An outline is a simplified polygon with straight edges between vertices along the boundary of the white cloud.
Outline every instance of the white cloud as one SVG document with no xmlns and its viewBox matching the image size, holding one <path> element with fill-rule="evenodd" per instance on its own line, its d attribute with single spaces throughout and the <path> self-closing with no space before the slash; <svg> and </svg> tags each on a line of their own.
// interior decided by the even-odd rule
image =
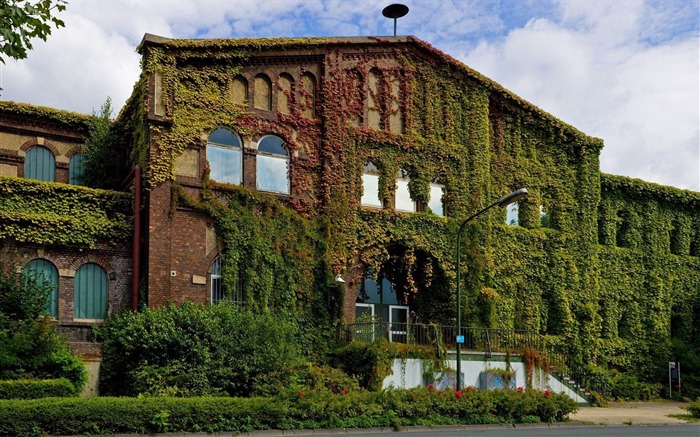
<svg viewBox="0 0 700 437">
<path fill-rule="evenodd" d="M 643 24 L 649 21 L 640 2 L 561 2 L 561 21 L 556 22 L 549 19 L 535 19 L 522 28 L 513 30 L 503 40 L 482 42 L 464 58 L 465 62 L 529 101 L 589 134 L 606 140 L 601 157 L 601 169 L 606 172 L 642 178 L 651 181 L 700 191 L 699 149 L 700 93 L 700 66 L 698 62 L 698 40 L 696 35 L 681 36 L 653 46 L 641 40 Z"/>
</svg>

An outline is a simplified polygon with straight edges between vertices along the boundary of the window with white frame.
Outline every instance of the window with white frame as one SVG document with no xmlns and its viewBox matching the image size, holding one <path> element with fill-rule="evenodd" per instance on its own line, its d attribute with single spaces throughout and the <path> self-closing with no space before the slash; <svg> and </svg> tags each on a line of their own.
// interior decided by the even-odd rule
<svg viewBox="0 0 700 437">
<path fill-rule="evenodd" d="M 278 137 L 270 135 L 262 138 L 258 144 L 257 165 L 256 163 L 257 175 L 257 189 L 270 192 L 282 194 L 290 194 L 289 163 L 289 153 L 285 147 L 283 140 Z"/>
<path fill-rule="evenodd" d="M 225 128 L 219 128 L 210 133 L 206 150 L 206 154 L 210 169 L 210 179 L 219 182 L 240 185 L 242 181 L 242 143 L 239 137 L 231 131 Z"/>
<path fill-rule="evenodd" d="M 212 263 L 209 270 L 210 286 L 210 298 L 212 304 L 216 304 L 226 300 L 231 303 L 238 304 L 243 302 L 243 291 L 242 282 L 240 281 L 241 275 L 238 275 L 239 280 L 236 281 L 234 290 L 230 291 L 225 289 L 222 272 L 224 260 L 222 256 L 218 256 Z"/>
<path fill-rule="evenodd" d="M 410 179 L 407 171 L 403 169 L 400 169 L 398 175 L 396 186 L 395 201 L 395 208 L 397 211 L 408 212 L 416 212 L 416 202 L 411 199 L 409 188 Z"/>
<path fill-rule="evenodd" d="M 433 213 L 440 216 L 445 216 L 444 199 L 445 190 L 445 186 L 441 184 L 435 183 L 431 183 L 429 195 L 428 206 Z"/>
<path fill-rule="evenodd" d="M 380 177 L 379 172 L 376 167 L 372 162 L 367 162 L 364 167 L 364 171 L 362 179 L 362 187 L 363 191 L 361 201 L 362 206 L 367 206 L 377 208 L 382 208 L 383 204 L 379 195 L 379 179 Z"/>
</svg>

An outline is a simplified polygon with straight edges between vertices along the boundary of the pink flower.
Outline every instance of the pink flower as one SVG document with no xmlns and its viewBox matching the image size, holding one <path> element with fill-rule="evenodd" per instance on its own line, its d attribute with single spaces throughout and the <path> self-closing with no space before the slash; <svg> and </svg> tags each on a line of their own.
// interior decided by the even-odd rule
<svg viewBox="0 0 700 437">
<path fill-rule="evenodd" d="M 301 391 L 298 393 L 299 397 L 304 397 L 305 395 L 306 394 L 302 391 Z"/>
<path fill-rule="evenodd" d="M 550 390 L 545 390 L 544 392 L 544 396 L 548 398 L 552 395 L 551 394 Z"/>
<path fill-rule="evenodd" d="M 462 392 L 458 390 L 459 391 L 455 391 L 455 396 L 458 398 L 462 398 Z"/>
<path fill-rule="evenodd" d="M 435 388 L 433 384 L 430 384 L 428 387 L 429 391 L 435 391 Z"/>
</svg>

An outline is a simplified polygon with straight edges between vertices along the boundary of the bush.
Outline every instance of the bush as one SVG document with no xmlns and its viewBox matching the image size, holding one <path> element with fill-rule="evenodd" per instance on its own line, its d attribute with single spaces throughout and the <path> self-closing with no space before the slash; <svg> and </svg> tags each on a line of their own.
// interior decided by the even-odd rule
<svg viewBox="0 0 700 437">
<path fill-rule="evenodd" d="M 649 384 L 639 381 L 637 377 L 632 375 L 614 372 L 611 381 L 612 386 L 611 391 L 611 398 L 624 401 L 635 401 L 640 400 L 644 401 L 659 398 L 661 389 L 660 385 Z"/>
<path fill-rule="evenodd" d="M 2 262 L 4 254 L 0 254 L 0 379 L 50 379 L 67 378 L 74 386 L 76 392 L 81 392 L 87 380 L 87 373 L 81 360 L 73 356 L 63 336 L 58 332 L 55 324 L 47 317 L 42 317 L 47 306 L 49 289 L 43 284 L 29 278 L 23 278 L 21 273 L 17 273 Z"/>
<path fill-rule="evenodd" d="M 272 398 L 115 398 L 49 399 L 0 401 L 0 436 L 36 434 L 64 435 L 168 432 L 184 431 L 195 432 L 245 432 L 253 430 L 278 429 L 355 428 L 390 426 L 531 422 L 536 421 L 549 422 L 562 420 L 577 408 L 574 401 L 563 395 L 529 391 L 521 392 L 506 390 L 482 392 L 474 390 L 460 392 L 448 391 L 442 392 L 422 388 L 409 390 L 388 390 L 383 392 L 353 391 L 337 395 L 327 390 L 297 393 L 292 396 Z"/>
<path fill-rule="evenodd" d="M 66 378 L 43 380 L 0 380 L 0 399 L 34 399 L 50 397 L 71 397 L 77 395 L 76 387 Z"/>
<path fill-rule="evenodd" d="M 186 302 L 178 306 L 172 305 L 155 309 L 150 308 L 138 313 L 125 312 L 107 321 L 100 331 L 103 341 L 103 360 L 100 375 L 100 392 L 106 395 L 133 396 L 141 394 L 151 396 L 198 396 L 207 395 L 246 396 L 251 393 L 255 378 L 262 374 L 288 367 L 298 356 L 295 325 L 269 313 L 256 314 L 236 306 L 225 304 L 207 306 Z"/>
<path fill-rule="evenodd" d="M 696 403 L 691 404 L 685 408 L 691 413 L 692 416 L 696 418 L 700 418 L 700 402 L 696 402 Z"/>
<path fill-rule="evenodd" d="M 384 379 L 392 372 L 394 358 L 423 358 L 428 365 L 432 364 L 436 371 L 442 368 L 436 356 L 435 348 L 430 347 L 389 342 L 383 338 L 372 342 L 365 342 L 355 341 L 331 354 L 331 363 L 349 375 L 357 379 L 361 387 L 370 390 L 381 390 Z"/>
</svg>

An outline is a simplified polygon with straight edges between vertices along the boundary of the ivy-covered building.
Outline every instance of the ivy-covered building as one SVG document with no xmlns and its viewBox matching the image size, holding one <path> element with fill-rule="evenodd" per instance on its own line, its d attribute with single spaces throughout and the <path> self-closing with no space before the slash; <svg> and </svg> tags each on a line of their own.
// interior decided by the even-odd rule
<svg viewBox="0 0 700 437">
<path fill-rule="evenodd" d="M 530 197 L 506 210 L 494 209 L 467 227 L 462 260 L 464 324 L 526 330 L 552 336 L 574 359 L 630 368 L 649 378 L 671 357 L 670 338 L 700 345 L 700 193 L 599 173 L 600 140 L 588 136 L 414 37 L 179 40 L 146 35 L 139 48 L 143 69 L 133 93 L 111 129 L 117 140 L 110 145 L 122 161 L 113 168 L 124 177 L 137 163 L 143 171 L 140 209 L 137 271 L 141 302 L 153 306 L 186 300 L 207 303 L 225 300 L 318 324 L 351 323 L 358 317 L 376 316 L 388 322 L 454 324 L 456 232 L 463 219 L 517 188 L 528 187 Z M 64 242 L 37 240 L 31 243 L 63 248 Z M 19 164 L 25 156 L 18 152 L 11 158 Z"/>
<path fill-rule="evenodd" d="M 42 107 L 3 101 L 0 105 L 0 252 L 5 268 L 20 267 L 25 275 L 43 278 L 52 286 L 51 301 L 46 311 L 60 323 L 62 330 L 70 332 L 75 340 L 85 339 L 94 323 L 105 318 L 129 302 L 131 264 L 132 194 L 80 186 L 83 175 L 83 147 L 94 117 Z"/>
</svg>

